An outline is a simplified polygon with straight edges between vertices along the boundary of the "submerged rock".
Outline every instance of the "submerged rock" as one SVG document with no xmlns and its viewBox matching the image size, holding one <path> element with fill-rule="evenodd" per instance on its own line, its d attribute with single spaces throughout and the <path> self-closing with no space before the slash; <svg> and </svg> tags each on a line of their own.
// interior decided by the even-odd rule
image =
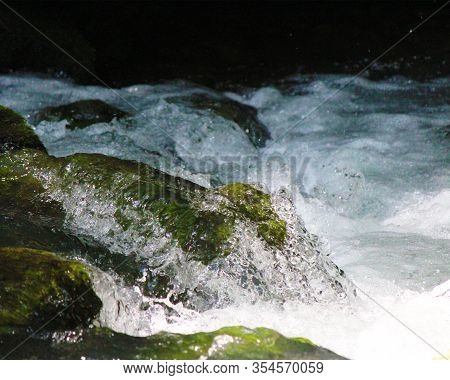
<svg viewBox="0 0 450 380">
<path fill-rule="evenodd" d="M 67 121 L 66 128 L 71 129 L 81 129 L 97 123 L 110 123 L 114 118 L 118 119 L 128 117 L 130 114 L 100 100 L 94 99 L 89 100 L 81 100 L 69 104 L 45 108 L 38 113 L 36 117 L 36 121 L 39 122 L 44 120 L 49 121 L 58 121 L 65 120 Z"/>
<path fill-rule="evenodd" d="M 264 328 L 248 329 L 244 327 L 226 327 L 213 332 L 186 335 L 166 333 L 161 333 L 144 338 L 138 338 L 112 332 L 106 329 L 94 329 L 55 335 L 53 340 L 45 337 L 41 338 L 34 338 L 25 345 L 11 352 L 21 337 L 0 336 L 0 356 L 8 355 L 8 359 L 82 359 L 123 359 L 130 360 L 134 359 L 145 360 L 189 360 L 193 359 L 234 360 L 306 360 L 345 359 L 331 351 L 315 345 L 307 339 L 301 338 L 287 338 L 272 330 Z"/>
<path fill-rule="evenodd" d="M 194 93 L 188 96 L 167 98 L 168 102 L 183 104 L 197 109 L 208 110 L 221 117 L 230 120 L 234 122 L 245 132 L 249 139 L 255 147 L 263 147 L 270 138 L 270 134 L 267 128 L 257 117 L 257 110 L 250 106 L 243 104 L 224 96 L 213 93 Z"/>
<path fill-rule="evenodd" d="M 70 329 L 80 326 L 87 326 L 99 313 L 102 303 L 92 289 L 88 270 L 86 266 L 77 262 L 62 259 L 53 253 L 25 248 L 7 248 L 0 248 L 0 330 L 15 328 L 48 329 Z"/>
<path fill-rule="evenodd" d="M 11 149 L 30 148 L 38 149 L 44 151 L 46 150 L 43 145 L 33 131 L 22 117 L 10 109 L 0 105 L 0 152 Z"/>
</svg>

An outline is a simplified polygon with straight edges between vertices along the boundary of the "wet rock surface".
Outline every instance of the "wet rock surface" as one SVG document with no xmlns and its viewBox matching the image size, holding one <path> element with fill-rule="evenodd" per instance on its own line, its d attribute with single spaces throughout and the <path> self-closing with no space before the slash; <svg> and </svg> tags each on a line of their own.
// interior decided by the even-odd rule
<svg viewBox="0 0 450 380">
<path fill-rule="evenodd" d="M 317 346 L 307 339 L 301 338 L 287 338 L 270 329 L 258 328 L 253 330 L 242 327 L 226 327 L 210 333 L 199 333 L 188 335 L 161 333 L 145 338 L 136 338 L 113 332 L 106 329 L 95 329 L 80 331 L 74 331 L 63 334 L 54 335 L 53 340 L 46 337 L 35 337 L 27 346 L 19 348 L 10 353 L 15 344 L 21 337 L 0 335 L 0 357 L 9 353 L 7 359 L 95 359 L 184 360 L 199 359 L 224 360 L 228 359 L 235 360 L 239 359 L 254 360 L 262 359 L 269 360 L 309 360 L 340 359 L 344 358 L 324 348 Z"/>
<path fill-rule="evenodd" d="M 5 248 L 0 248 L 1 281 L 0 339 L 4 355 L 27 328 L 39 332 L 24 349 L 11 355 L 17 358 L 80 358 L 82 352 L 90 352 L 91 358 L 205 358 L 218 359 L 255 358 L 339 358 L 334 354 L 301 339 L 287 339 L 275 332 L 264 329 L 226 328 L 213 333 L 200 333 L 186 336 L 162 333 L 145 338 L 134 338 L 104 330 L 88 330 L 82 333 L 66 331 L 96 323 L 127 332 L 132 330 L 121 324 L 132 314 L 144 321 L 162 312 L 170 318 L 181 308 L 194 313 L 230 305 L 236 293 L 249 301 L 298 298 L 307 303 L 346 298 L 349 284 L 337 267 L 321 255 L 315 243 L 294 214 L 291 203 L 282 197 L 271 196 L 255 186 L 240 183 L 209 189 L 141 164 L 97 154 L 78 154 L 57 158 L 49 155 L 38 145 L 36 150 L 20 143 L 24 136 L 36 137 L 27 123 L 10 109 L 4 111 L 15 118 L 8 125 L 11 138 L 0 157 L 0 231 L 6 233 L 0 239 Z M 128 291 L 124 286 L 132 288 L 138 298 L 129 301 L 114 290 Z M 32 248 L 55 248 L 57 254 Z M 79 261 L 80 257 L 96 267 L 92 269 Z M 66 333 L 68 339 L 60 339 Z"/>
<path fill-rule="evenodd" d="M 256 109 L 223 96 L 204 93 L 195 93 L 189 96 L 169 98 L 166 101 L 187 105 L 194 108 L 209 110 L 215 114 L 224 118 L 234 121 L 246 134 L 255 147 L 263 147 L 268 139 L 270 139 L 270 134 L 267 128 L 262 122 L 258 120 Z"/>
<path fill-rule="evenodd" d="M 25 248 L 13 248 L 5 247 L 0 249 L 0 330 L 7 331 L 19 328 L 31 330 L 45 328 L 46 330 L 74 328 L 80 326 L 87 326 L 99 313 L 102 303 L 92 289 L 89 271 L 85 265 L 77 262 L 65 260 L 52 253 Z"/>
<path fill-rule="evenodd" d="M 45 151 L 45 148 L 36 135 L 22 117 L 10 109 L 2 106 L 0 106 L 0 153 L 6 150 L 26 148 L 32 148 Z"/>
<path fill-rule="evenodd" d="M 100 100 L 94 99 L 89 100 L 83 100 L 59 106 L 48 107 L 40 111 L 35 118 L 36 122 L 39 122 L 43 120 L 50 121 L 58 121 L 65 120 L 67 121 L 66 128 L 71 129 L 83 129 L 93 124 L 102 123 L 108 123 L 115 119 L 119 119 L 129 116 L 129 114 Z"/>
</svg>

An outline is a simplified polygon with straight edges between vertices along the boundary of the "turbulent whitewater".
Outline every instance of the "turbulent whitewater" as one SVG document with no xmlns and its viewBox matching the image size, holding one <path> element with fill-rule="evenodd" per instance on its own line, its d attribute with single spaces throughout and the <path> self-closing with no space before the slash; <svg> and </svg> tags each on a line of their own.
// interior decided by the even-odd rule
<svg viewBox="0 0 450 380">
<path fill-rule="evenodd" d="M 337 295 L 327 302 L 308 304 L 295 297 L 294 279 L 277 280 L 276 273 L 290 276 L 289 263 L 273 256 L 262 247 L 254 246 L 247 251 L 262 252 L 260 266 L 279 260 L 281 269 L 268 271 L 267 278 L 274 275 L 270 293 L 284 296 L 272 299 L 253 292 L 249 298 L 238 289 L 227 289 L 226 296 L 234 300 L 216 307 L 194 310 L 171 304 L 167 298 L 151 309 L 141 310 L 143 295 L 136 289 L 120 285 L 107 274 L 99 274 L 96 290 L 104 301 L 103 324 L 137 336 L 160 330 L 186 333 L 213 330 L 227 325 L 263 326 L 273 328 L 288 336 L 306 336 L 320 344 L 349 357 L 411 357 L 431 358 L 450 354 L 450 163 L 449 159 L 450 79 L 442 78 L 423 83 L 399 77 L 377 82 L 340 75 L 296 75 L 269 86 L 221 94 L 188 82 L 177 82 L 154 85 L 138 85 L 116 90 L 93 86 L 78 86 L 67 81 L 27 76 L 0 76 L 0 103 L 17 111 L 27 118 L 51 155 L 61 157 L 76 153 L 100 153 L 124 159 L 137 160 L 208 187 L 237 182 L 257 183 L 272 193 L 279 211 L 285 209 L 286 219 L 297 213 L 304 221 L 315 247 L 341 267 L 356 285 L 357 297 L 345 302 Z M 82 129 L 67 129 L 65 121 L 38 121 L 36 112 L 47 107 L 71 103 L 84 99 L 99 99 L 130 113 L 130 117 L 94 124 Z M 237 122 L 212 111 L 177 99 L 189 98 L 195 94 L 228 99 L 256 108 L 259 121 L 265 125 L 271 137 L 263 146 L 255 146 Z M 62 199 L 79 219 L 74 228 L 111 228 L 108 218 L 92 220 L 77 207 L 79 199 Z M 391 317 L 380 304 L 431 344 L 437 351 L 430 348 Z M 131 246 L 140 242 L 116 238 L 116 250 L 144 250 Z M 117 319 L 117 299 L 128 305 L 128 312 Z M 189 268 L 197 276 L 202 276 L 198 268 Z M 225 286 L 219 275 L 216 288 Z M 168 319 L 166 309 L 174 310 Z M 251 246 L 251 238 L 242 240 Z M 285 289 L 274 289 L 282 283 Z"/>
</svg>

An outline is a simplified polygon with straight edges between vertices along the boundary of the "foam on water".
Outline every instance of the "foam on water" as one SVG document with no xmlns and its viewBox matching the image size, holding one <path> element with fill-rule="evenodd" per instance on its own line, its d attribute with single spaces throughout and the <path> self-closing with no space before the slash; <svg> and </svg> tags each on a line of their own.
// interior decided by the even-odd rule
<svg viewBox="0 0 450 380">
<path fill-rule="evenodd" d="M 42 122 L 35 129 L 52 155 L 61 156 L 77 152 L 97 152 L 129 159 L 137 159 L 204 184 L 214 177 L 223 180 L 224 175 L 217 167 L 198 173 L 199 164 L 206 157 L 256 157 L 264 163 L 274 156 L 281 157 L 275 168 L 262 165 L 262 173 L 256 170 L 252 160 L 238 163 L 234 178 L 261 182 L 273 192 L 286 186 L 293 194 L 297 211 L 303 218 L 309 231 L 319 236 L 324 253 L 329 255 L 362 290 L 354 304 L 333 303 L 306 305 L 291 299 L 283 303 L 242 299 L 238 304 L 197 313 L 160 301 L 177 310 L 168 319 L 157 303 L 145 313 L 133 313 L 138 308 L 128 307 L 129 313 L 117 313 L 117 299 L 124 305 L 140 305 L 144 301 L 136 289 L 114 288 L 111 280 L 100 280 L 97 292 L 115 289 L 115 294 L 104 295 L 106 305 L 102 318 L 104 324 L 134 335 L 143 335 L 159 330 L 182 332 L 208 331 L 227 325 L 265 326 L 273 328 L 288 336 L 305 336 L 326 347 L 353 358 L 435 358 L 440 355 L 382 309 L 379 303 L 445 356 L 450 352 L 450 180 L 448 125 L 450 121 L 450 79 L 443 78 L 424 83 L 398 78 L 375 82 L 360 78 L 350 82 L 351 77 L 340 75 L 296 75 L 277 86 L 269 86 L 240 93 L 226 93 L 228 97 L 257 108 L 259 119 L 267 125 L 273 138 L 263 150 L 256 151 L 243 132 L 233 122 L 207 112 L 168 102 L 166 98 L 209 90 L 181 82 L 159 85 L 138 85 L 118 90 L 119 96 L 110 90 L 94 86 L 77 86 L 64 81 L 26 76 L 0 76 L 0 103 L 18 111 L 32 121 L 35 113 L 46 106 L 63 104 L 77 100 L 97 98 L 134 113 L 131 126 L 125 129 L 119 120 L 109 124 L 97 124 L 83 130 L 69 131 L 62 124 Z M 295 166 L 288 160 L 295 157 Z"/>
</svg>

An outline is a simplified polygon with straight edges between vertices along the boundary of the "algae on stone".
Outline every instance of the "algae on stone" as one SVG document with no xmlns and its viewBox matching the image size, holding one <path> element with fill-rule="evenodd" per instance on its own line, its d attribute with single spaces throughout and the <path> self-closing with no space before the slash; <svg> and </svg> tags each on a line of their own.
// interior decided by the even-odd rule
<svg viewBox="0 0 450 380">
<path fill-rule="evenodd" d="M 121 110 L 98 99 L 90 99 L 88 100 L 82 100 L 63 105 L 45 108 L 38 113 L 35 120 L 40 121 L 44 120 L 49 121 L 56 121 L 65 120 L 68 122 L 65 128 L 72 129 L 82 129 L 97 123 L 109 123 L 115 118 L 119 119 L 129 116 L 129 113 Z"/>
<path fill-rule="evenodd" d="M 286 222 L 279 217 L 273 208 L 270 195 L 250 185 L 241 183 L 234 183 L 217 189 L 217 192 L 227 198 L 229 202 L 221 204 L 221 207 L 231 210 L 237 215 L 242 215 L 257 224 L 257 229 L 258 233 L 269 245 L 281 248 L 286 240 L 287 233 L 286 226 Z"/>
<path fill-rule="evenodd" d="M 99 313 L 102 303 L 91 288 L 91 282 L 88 269 L 81 263 L 73 261 L 65 260 L 50 252 L 23 248 L 15 248 L 5 247 L 0 249 L 0 328 L 4 329 L 11 328 L 52 329 L 70 329 L 80 326 L 87 326 Z"/>
<path fill-rule="evenodd" d="M 45 148 L 31 128 L 23 118 L 15 112 L 8 108 L 0 105 L 0 152 L 11 149 L 32 148 L 45 151 Z"/>
<path fill-rule="evenodd" d="M 238 326 L 236 327 L 225 327 L 213 332 L 203 332 L 187 335 L 175 334 L 163 332 L 144 338 L 133 337 L 98 328 L 69 333 L 52 342 L 47 339 L 33 339 L 28 346 L 16 351 L 9 356 L 10 359 L 28 359 L 32 358 L 41 359 L 79 359 L 83 357 L 89 359 L 106 359 L 173 360 L 209 359 L 216 360 L 238 360 L 242 359 L 253 360 L 306 360 L 345 359 L 331 351 L 315 345 L 307 339 L 299 338 L 287 338 L 272 330 L 265 328 L 250 329 Z M 3 343 L 0 354 L 14 344 L 16 338 L 0 336 L 0 342 Z"/>
<path fill-rule="evenodd" d="M 25 149 L 25 150 L 0 154 L 0 214 L 12 217 L 25 218 L 35 218 L 38 220 L 52 221 L 52 225 L 61 227 L 64 221 L 65 215 L 61 205 L 46 194 L 43 181 L 33 175 L 32 169 L 27 166 L 32 163 L 24 157 L 23 152 L 34 152 L 36 156 L 43 158 L 48 157 L 45 152 Z"/>
<path fill-rule="evenodd" d="M 195 199 L 207 190 L 185 180 L 167 175 L 155 169 L 137 163 L 94 154 L 78 154 L 63 158 L 54 158 L 40 152 L 25 149 L 0 156 L 0 162 L 4 168 L 0 172 L 4 186 L 20 187 L 25 180 L 24 194 L 29 191 L 32 202 L 38 200 L 33 195 L 37 195 L 43 185 L 51 190 L 69 193 L 79 184 L 96 190 L 97 196 L 115 204 L 117 208 L 114 216 L 125 231 L 131 224 L 137 226 L 152 215 L 173 237 L 191 258 L 207 263 L 224 252 L 224 247 L 233 230 L 233 220 L 218 212 L 202 210 L 196 206 Z M 122 210 L 135 211 L 133 220 L 129 219 Z M 7 196 L 11 191 L 2 192 Z"/>
<path fill-rule="evenodd" d="M 281 219 L 274 210 L 269 195 L 249 185 L 243 184 L 233 184 L 214 190 L 208 190 L 185 180 L 170 176 L 150 167 L 130 161 L 125 161 L 97 154 L 77 154 L 62 158 L 54 158 L 40 152 L 27 149 L 0 157 L 0 162 L 5 162 L 3 172 L 7 172 L 10 178 L 20 178 L 18 183 L 25 180 L 37 188 L 42 178 L 55 178 L 53 182 L 48 180 L 46 187 L 52 187 L 52 182 L 55 190 L 70 193 L 77 184 L 95 189 L 99 198 L 105 197 L 116 204 L 115 218 L 125 231 L 132 224 L 136 226 L 150 216 L 155 217 L 162 227 L 166 229 L 190 257 L 206 264 L 218 256 L 227 254 L 227 243 L 232 233 L 236 219 L 244 219 L 256 224 L 258 233 L 270 246 L 282 247 L 286 238 L 286 222 Z M 199 205 L 208 194 L 218 195 L 225 198 L 217 210 L 203 210 Z M 134 220 L 129 219 L 122 210 L 126 208 L 134 211 Z M 33 170 L 41 174 L 33 176 Z"/>
</svg>

